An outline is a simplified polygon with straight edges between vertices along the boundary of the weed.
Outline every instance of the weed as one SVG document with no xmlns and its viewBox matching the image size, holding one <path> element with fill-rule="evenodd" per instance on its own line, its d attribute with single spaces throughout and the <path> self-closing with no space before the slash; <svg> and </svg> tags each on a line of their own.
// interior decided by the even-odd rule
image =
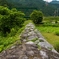
<svg viewBox="0 0 59 59">
<path fill-rule="evenodd" d="M 30 41 L 34 42 L 39 39 L 37 38 L 35 38 Z"/>
</svg>

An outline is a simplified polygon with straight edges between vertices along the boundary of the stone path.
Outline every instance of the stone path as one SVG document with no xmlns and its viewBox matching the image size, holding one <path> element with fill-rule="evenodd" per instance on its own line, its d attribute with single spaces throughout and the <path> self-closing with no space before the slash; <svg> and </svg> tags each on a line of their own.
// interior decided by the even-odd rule
<svg viewBox="0 0 59 59">
<path fill-rule="evenodd" d="M 13 46 L 9 49 L 5 51 L 3 51 L 0 55 L 0 59 L 59 59 L 59 53 L 54 49 L 52 45 L 47 42 L 41 34 L 35 27 L 32 23 L 30 23 L 27 25 L 26 26 L 24 30 L 21 34 L 20 37 L 21 35 L 21 40 L 22 44 L 20 45 L 21 44 L 17 44 Z"/>
<path fill-rule="evenodd" d="M 34 43 L 40 46 L 40 47 L 45 47 L 46 48 L 49 49 L 49 50 L 52 49 L 51 51 L 55 52 L 56 53 L 58 52 L 56 50 L 54 50 L 53 46 L 51 44 L 48 43 L 37 29 L 35 27 L 32 23 L 29 23 L 26 27 L 25 30 L 22 32 L 22 34 L 21 34 L 21 40 L 25 41 L 26 42 L 26 44 L 31 44 L 31 43 Z M 35 40 L 35 42 L 32 41 Z M 36 40 L 35 39 L 36 39 Z"/>
</svg>

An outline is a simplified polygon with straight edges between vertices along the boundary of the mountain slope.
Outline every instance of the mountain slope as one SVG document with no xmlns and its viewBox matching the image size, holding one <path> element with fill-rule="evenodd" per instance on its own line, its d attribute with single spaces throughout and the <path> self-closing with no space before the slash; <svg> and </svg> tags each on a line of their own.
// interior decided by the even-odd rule
<svg viewBox="0 0 59 59">
<path fill-rule="evenodd" d="M 52 1 L 51 4 L 59 4 L 59 1 Z"/>
<path fill-rule="evenodd" d="M 59 7 L 55 7 L 57 6 L 52 4 L 47 3 L 42 0 L 4 0 L 9 7 L 10 8 L 17 8 L 17 9 L 22 11 L 27 15 L 25 16 L 29 16 L 30 13 L 34 10 L 41 10 L 44 14 L 46 16 L 53 16 L 54 15 L 54 11 Z M 3 3 L 3 2 L 2 1 L 2 3 Z M 5 4 L 5 3 L 4 2 L 4 4 Z M 59 9 L 58 8 L 58 10 L 59 10 Z"/>
</svg>

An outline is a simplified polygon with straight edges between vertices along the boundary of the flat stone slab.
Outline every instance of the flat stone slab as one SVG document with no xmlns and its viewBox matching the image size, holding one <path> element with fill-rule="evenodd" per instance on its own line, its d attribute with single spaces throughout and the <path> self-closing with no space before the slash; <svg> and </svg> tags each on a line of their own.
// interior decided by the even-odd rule
<svg viewBox="0 0 59 59">
<path fill-rule="evenodd" d="M 52 49 L 54 47 L 46 42 L 39 42 L 39 44 L 38 45 L 42 47 L 44 47 L 48 49 Z"/>
</svg>

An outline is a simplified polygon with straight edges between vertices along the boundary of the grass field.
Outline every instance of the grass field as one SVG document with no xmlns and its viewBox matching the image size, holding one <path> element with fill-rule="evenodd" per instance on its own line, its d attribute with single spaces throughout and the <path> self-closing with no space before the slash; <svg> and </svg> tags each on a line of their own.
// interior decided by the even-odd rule
<svg viewBox="0 0 59 59">
<path fill-rule="evenodd" d="M 56 34 L 55 33 L 55 32 L 59 32 L 59 27 L 55 27 L 49 26 L 43 27 L 45 26 L 39 26 L 36 28 L 40 29 L 41 32 L 52 33 Z"/>
</svg>

